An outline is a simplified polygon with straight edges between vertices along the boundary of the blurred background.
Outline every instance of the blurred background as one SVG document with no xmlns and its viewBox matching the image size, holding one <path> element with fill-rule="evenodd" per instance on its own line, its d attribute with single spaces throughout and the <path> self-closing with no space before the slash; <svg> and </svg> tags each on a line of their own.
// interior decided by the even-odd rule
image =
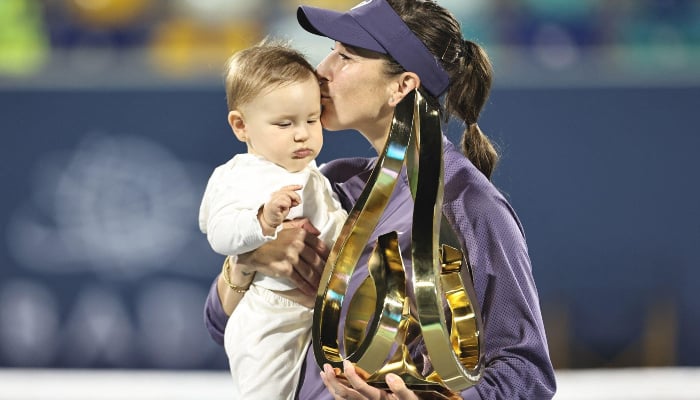
<svg viewBox="0 0 700 400">
<path fill-rule="evenodd" d="M 0 201 L 0 367 L 50 369 L 227 370 L 224 352 L 206 335 L 201 309 L 210 284 L 223 259 L 212 252 L 196 225 L 199 204 L 210 170 L 243 149 L 228 130 L 221 73 L 225 59 L 234 51 L 253 44 L 266 35 L 289 39 L 316 64 L 328 52 L 332 41 L 307 34 L 296 24 L 295 9 L 300 3 L 346 10 L 357 2 L 341 0 L 0 0 L 0 132 L 5 142 L 0 148 L 0 175 L 4 189 Z M 494 62 L 495 83 L 479 125 L 500 147 L 503 158 L 494 179 L 524 223 L 554 364 L 561 371 L 604 368 L 700 367 L 700 302 L 695 286 L 700 280 L 700 192 L 695 154 L 700 145 L 700 130 L 695 120 L 700 108 L 700 0 L 437 0 L 462 20 L 464 34 L 484 46 Z M 370 147 L 357 133 L 328 133 L 319 162 L 343 156 L 372 155 Z M 450 124 L 447 134 L 457 142 L 462 130 Z"/>
</svg>

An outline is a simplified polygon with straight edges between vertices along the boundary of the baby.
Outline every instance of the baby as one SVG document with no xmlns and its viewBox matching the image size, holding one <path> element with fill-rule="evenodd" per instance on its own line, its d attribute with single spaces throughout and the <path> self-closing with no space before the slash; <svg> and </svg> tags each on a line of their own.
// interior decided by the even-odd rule
<svg viewBox="0 0 700 400">
<path fill-rule="evenodd" d="M 199 223 L 214 251 L 231 257 L 231 262 L 235 262 L 235 256 L 250 251 L 275 238 L 283 221 L 304 216 L 321 232 L 320 238 L 331 248 L 347 217 L 328 181 L 317 168 L 315 160 L 323 145 L 319 84 L 313 68 L 301 54 L 285 45 L 264 41 L 257 45 L 234 54 L 227 64 L 226 91 L 229 112 L 228 121 L 236 137 L 247 145 L 247 153 L 235 155 L 231 160 L 215 169 L 207 185 L 200 208 Z M 224 343 L 234 384 L 234 399 L 293 399 L 310 337 L 313 309 L 311 304 L 299 304 L 300 291 L 287 279 L 257 274 L 248 289 L 230 285 L 234 290 L 247 291 L 229 319 L 225 331 Z M 230 282 L 226 274 L 223 280 Z"/>
</svg>

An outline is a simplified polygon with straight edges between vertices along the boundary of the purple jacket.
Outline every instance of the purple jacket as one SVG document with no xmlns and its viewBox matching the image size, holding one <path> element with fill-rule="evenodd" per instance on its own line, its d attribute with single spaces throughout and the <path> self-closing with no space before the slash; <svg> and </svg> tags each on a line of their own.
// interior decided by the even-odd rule
<svg viewBox="0 0 700 400">
<path fill-rule="evenodd" d="M 462 392 L 462 399 L 552 399 L 556 386 L 554 372 L 549 356 L 536 287 L 534 282 L 523 229 L 514 211 L 502 195 L 483 174 L 474 167 L 447 139 L 443 138 L 445 171 L 444 212 L 451 225 L 457 230 L 462 246 L 468 250 L 474 278 L 474 285 L 483 318 L 485 371 L 481 381 L 474 387 Z M 375 240 L 379 235 L 392 231 L 398 231 L 407 273 L 411 274 L 410 251 L 410 235 L 413 204 L 406 175 L 403 174 L 359 264 L 365 265 Z M 321 169 L 331 182 L 345 208 L 349 210 L 362 191 L 376 160 L 364 158 L 336 159 Z M 303 400 L 332 399 L 319 377 L 319 370 L 310 346 L 306 361 L 298 399 Z M 205 304 L 205 325 L 216 343 L 222 344 L 227 317 L 222 308 L 214 281 Z M 359 268 L 351 279 L 350 288 L 357 287 L 367 275 L 367 270 Z"/>
</svg>

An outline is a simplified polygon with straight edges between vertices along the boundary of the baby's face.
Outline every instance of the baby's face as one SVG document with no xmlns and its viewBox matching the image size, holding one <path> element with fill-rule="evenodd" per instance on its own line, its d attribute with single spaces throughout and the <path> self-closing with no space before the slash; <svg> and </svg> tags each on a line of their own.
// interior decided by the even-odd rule
<svg viewBox="0 0 700 400">
<path fill-rule="evenodd" d="M 307 166 L 309 162 L 316 158 L 323 145 L 322 127 L 320 121 L 321 108 L 320 103 L 320 91 L 318 82 L 313 76 L 304 81 L 285 85 L 263 92 L 241 108 L 245 122 L 245 134 L 249 153 L 258 155 L 292 172 L 298 171 Z"/>
</svg>

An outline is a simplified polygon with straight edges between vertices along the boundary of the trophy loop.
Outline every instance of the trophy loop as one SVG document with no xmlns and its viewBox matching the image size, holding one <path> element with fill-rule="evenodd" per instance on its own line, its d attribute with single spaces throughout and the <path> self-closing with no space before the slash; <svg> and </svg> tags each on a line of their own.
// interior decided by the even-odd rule
<svg viewBox="0 0 700 400">
<path fill-rule="evenodd" d="M 471 278 L 467 258 L 452 230 L 442 213 L 443 193 L 442 135 L 437 104 L 432 104 L 416 90 L 409 95 L 397 106 L 387 142 L 328 259 L 317 294 L 312 331 L 314 353 L 319 366 L 328 363 L 337 368 L 342 368 L 342 361 L 348 359 L 368 374 L 367 381 L 375 387 L 387 388 L 383 378 L 388 373 L 394 373 L 402 377 L 413 391 L 428 392 L 442 398 L 476 384 L 481 377 L 484 360 L 481 353 L 482 325 Z M 414 206 L 411 243 L 413 293 L 407 293 L 406 277 L 396 231 L 380 235 L 368 264 L 369 275 L 344 306 L 348 284 L 364 248 L 386 207 L 404 164 L 408 175 Z M 433 370 L 425 376 L 417 368 L 409 350 L 421 335 Z M 345 310 L 344 349 L 339 344 L 339 325 L 343 306 Z"/>
<path fill-rule="evenodd" d="M 457 249 L 439 245 L 441 223 L 444 219 L 442 214 L 443 194 L 443 173 L 442 140 L 438 107 L 429 103 L 419 92 L 415 102 L 416 109 L 414 115 L 418 120 L 415 132 L 418 161 L 408 165 L 408 179 L 416 177 L 412 234 L 413 286 L 417 313 L 424 341 L 435 372 L 449 389 L 457 391 L 473 386 L 481 377 L 483 364 L 480 353 L 481 327 L 480 315 L 476 310 L 475 296 L 471 280 L 466 283 L 461 276 L 461 261 L 455 264 L 455 260 L 466 260 L 464 253 Z M 444 295 L 452 314 L 452 329 L 448 329 L 443 304 Z M 451 234 L 452 230 L 443 230 L 443 234 Z"/>
<path fill-rule="evenodd" d="M 348 217 L 329 255 L 320 283 L 315 304 L 312 329 L 312 339 L 316 361 L 320 366 L 326 363 L 340 369 L 345 358 L 355 363 L 365 353 L 369 343 L 350 339 L 351 346 L 356 350 L 347 356 L 342 356 L 338 342 L 338 334 L 342 304 L 346 295 L 348 282 L 354 271 L 361 255 L 387 204 L 403 167 L 405 155 L 413 129 L 413 119 L 394 117 L 385 149 L 378 159 L 365 187 Z M 373 298 L 373 305 L 367 305 L 367 301 L 362 302 L 366 308 L 365 315 L 370 315 L 365 337 L 373 337 L 379 325 L 379 319 L 382 315 L 383 297 L 374 295 L 364 300 Z M 414 94 L 410 94 L 411 101 L 405 101 L 397 105 L 396 113 L 405 116 L 412 115 Z M 372 284 L 367 282 L 360 286 L 361 294 L 368 294 Z"/>
</svg>

